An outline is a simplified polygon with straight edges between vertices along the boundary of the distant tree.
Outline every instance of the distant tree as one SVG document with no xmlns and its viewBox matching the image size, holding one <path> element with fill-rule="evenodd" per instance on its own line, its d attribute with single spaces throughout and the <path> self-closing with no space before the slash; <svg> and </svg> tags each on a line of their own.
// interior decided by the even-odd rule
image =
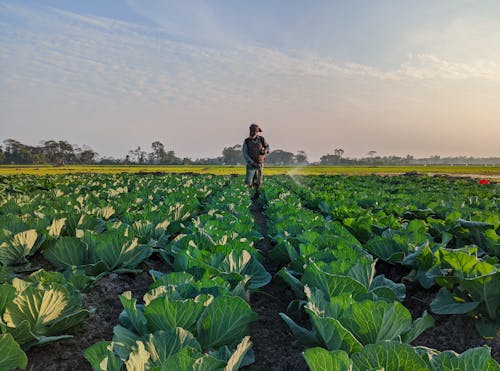
<svg viewBox="0 0 500 371">
<path fill-rule="evenodd" d="M 151 145 L 153 151 L 150 155 L 151 162 L 154 163 L 165 163 L 167 159 L 167 154 L 165 150 L 164 144 L 159 141 L 154 141 Z"/>
<path fill-rule="evenodd" d="M 412 155 L 408 154 L 407 154 L 403 162 L 406 164 L 407 164 L 411 163 L 414 159 L 414 157 Z"/>
<path fill-rule="evenodd" d="M 166 152 L 165 161 L 164 163 L 170 165 L 177 165 L 181 164 L 182 160 L 176 156 L 174 151 L 173 150 L 169 150 L 171 151 Z"/>
<path fill-rule="evenodd" d="M 110 156 L 105 156 L 100 159 L 99 164 L 106 165 L 116 165 L 120 163 L 120 160 L 112 157 Z"/>
<path fill-rule="evenodd" d="M 326 154 L 326 155 L 321 156 L 320 160 L 320 164 L 323 165 L 335 165 L 339 164 L 340 159 L 339 156 L 330 154 Z"/>
<path fill-rule="evenodd" d="M 75 158 L 74 148 L 73 145 L 64 140 L 60 140 L 58 143 L 59 149 L 58 158 L 59 162 L 63 162 L 67 163 L 74 162 Z"/>
<path fill-rule="evenodd" d="M 130 150 L 129 153 L 131 161 L 132 162 L 134 162 L 138 164 L 144 164 L 146 161 L 146 156 L 147 156 L 146 152 L 142 150 L 140 146 L 139 146 L 134 150 Z"/>
<path fill-rule="evenodd" d="M 80 163 L 89 164 L 94 163 L 96 158 L 98 154 L 88 146 L 84 145 L 82 150 L 81 148 L 77 156 Z"/>
<path fill-rule="evenodd" d="M 289 165 L 293 164 L 295 159 L 295 155 L 291 152 L 286 151 L 279 149 L 276 150 L 271 152 L 267 157 L 267 162 L 271 164 L 280 165 Z"/>
<path fill-rule="evenodd" d="M 369 150 L 371 151 L 368 151 L 367 155 L 370 157 L 372 157 L 378 152 L 374 150 Z"/>
<path fill-rule="evenodd" d="M 344 152 L 345 151 L 341 148 L 335 148 L 334 150 L 334 154 L 327 154 L 321 157 L 320 160 L 320 164 L 323 165 L 337 165 L 341 163 L 342 161 L 342 156 Z"/>
<path fill-rule="evenodd" d="M 308 163 L 307 156 L 306 152 L 302 150 L 299 150 L 295 156 L 295 162 L 298 164 L 306 164 Z"/>
<path fill-rule="evenodd" d="M 345 151 L 341 148 L 336 148 L 338 149 L 334 149 L 334 155 L 338 157 L 340 161 L 340 159 L 341 159 L 344 152 Z"/>
<path fill-rule="evenodd" d="M 16 140 L 12 139 L 8 139 L 4 141 L 5 147 L 4 153 L 5 155 L 5 162 L 9 163 L 24 164 L 33 164 L 33 157 L 32 148 Z"/>
<path fill-rule="evenodd" d="M 224 164 L 229 165 L 234 165 L 243 163 L 242 146 L 239 144 L 237 144 L 231 147 L 225 147 L 222 152 L 222 155 Z"/>
</svg>

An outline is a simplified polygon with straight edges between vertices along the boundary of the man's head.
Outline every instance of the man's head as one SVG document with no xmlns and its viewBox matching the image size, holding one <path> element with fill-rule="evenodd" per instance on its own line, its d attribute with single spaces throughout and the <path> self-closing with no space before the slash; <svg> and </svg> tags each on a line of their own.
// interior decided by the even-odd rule
<svg viewBox="0 0 500 371">
<path fill-rule="evenodd" d="M 260 132 L 262 132 L 262 129 L 256 123 L 252 123 L 250 126 L 250 136 L 254 137 L 255 136 Z"/>
</svg>

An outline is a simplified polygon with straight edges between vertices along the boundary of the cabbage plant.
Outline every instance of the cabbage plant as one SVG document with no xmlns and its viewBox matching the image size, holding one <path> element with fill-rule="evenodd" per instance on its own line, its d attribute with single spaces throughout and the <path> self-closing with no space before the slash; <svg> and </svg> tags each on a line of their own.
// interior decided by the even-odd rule
<svg viewBox="0 0 500 371">
<path fill-rule="evenodd" d="M 89 317 L 89 311 L 82 308 L 82 299 L 80 293 L 60 273 L 39 271 L 29 276 L 25 281 L 15 277 L 10 284 L 0 285 L 0 313 L 1 317 L 0 328 L 2 333 L 10 333 L 16 341 L 22 345 L 24 349 L 28 349 L 32 346 L 73 337 L 69 335 L 57 335 L 62 332 L 80 323 Z"/>
</svg>

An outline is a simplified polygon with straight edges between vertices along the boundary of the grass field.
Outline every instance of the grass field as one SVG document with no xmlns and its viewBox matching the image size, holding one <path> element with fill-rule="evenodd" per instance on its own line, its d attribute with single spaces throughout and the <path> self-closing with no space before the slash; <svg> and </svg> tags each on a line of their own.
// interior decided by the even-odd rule
<svg viewBox="0 0 500 371">
<path fill-rule="evenodd" d="M 500 179 L 500 166 L 379 166 L 373 167 L 359 166 L 315 166 L 293 167 L 265 167 L 265 175 L 289 174 L 294 175 L 322 175 L 333 174 L 356 175 L 367 175 L 376 174 L 383 175 L 392 174 L 396 175 L 411 172 L 415 172 L 432 175 L 437 174 L 459 175 L 475 177 L 479 176 L 492 179 Z M 236 174 L 240 175 L 245 173 L 245 166 L 208 166 L 204 165 L 176 166 L 135 165 L 121 166 L 93 165 L 69 165 L 60 167 L 47 165 L 34 166 L 30 165 L 2 165 L 0 169 L 0 175 L 28 174 L 39 175 L 80 173 L 154 173 L 158 172 L 167 173 L 190 173 L 224 175 Z"/>
</svg>

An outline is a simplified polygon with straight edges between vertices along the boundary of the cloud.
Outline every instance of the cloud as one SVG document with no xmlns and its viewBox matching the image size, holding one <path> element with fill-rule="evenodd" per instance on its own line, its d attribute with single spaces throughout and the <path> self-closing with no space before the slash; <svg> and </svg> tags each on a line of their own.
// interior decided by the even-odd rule
<svg viewBox="0 0 500 371">
<path fill-rule="evenodd" d="M 2 5 L 0 11 L 4 16 L 0 43 L 2 47 L 0 81 L 6 90 L 34 94 L 48 90 L 57 92 L 71 101 L 98 99 L 113 99 L 117 101 L 150 104 L 167 104 L 173 106 L 207 106 L 214 104 L 250 102 L 265 95 L 273 102 L 284 102 L 291 97 L 287 84 L 299 83 L 305 85 L 304 89 L 314 93 L 314 84 L 308 87 L 308 79 L 341 79 L 412 82 L 467 79 L 474 78 L 495 81 L 500 81 L 500 65 L 491 61 L 476 61 L 469 63 L 448 60 L 432 54 L 410 55 L 396 70 L 382 70 L 372 66 L 323 58 L 319 56 L 304 56 L 252 45 L 233 47 L 202 46 L 173 38 L 168 29 L 158 26 L 147 26 L 101 17 L 83 15 L 52 8 L 28 8 L 17 5 Z M 8 21 L 14 17 L 22 22 Z"/>
</svg>

